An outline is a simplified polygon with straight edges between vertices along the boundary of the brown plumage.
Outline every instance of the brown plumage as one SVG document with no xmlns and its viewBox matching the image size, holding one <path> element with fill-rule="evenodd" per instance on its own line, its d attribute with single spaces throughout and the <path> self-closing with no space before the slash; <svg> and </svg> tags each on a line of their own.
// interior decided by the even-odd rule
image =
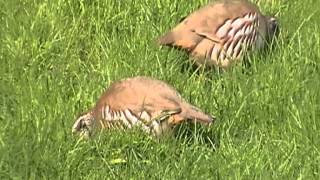
<svg viewBox="0 0 320 180">
<path fill-rule="evenodd" d="M 224 0 L 211 3 L 206 6 L 199 9 L 191 14 L 169 32 L 158 39 L 158 44 L 182 48 L 182 49 L 187 50 L 195 58 L 197 65 L 216 66 L 226 68 L 235 60 L 240 58 L 249 48 L 253 48 L 260 49 L 264 47 L 266 42 L 272 39 L 278 28 L 277 20 L 273 17 L 266 16 L 262 15 L 257 6 L 246 0 Z"/>
<path fill-rule="evenodd" d="M 79 117 L 74 124 L 72 130 L 74 132 L 80 132 L 89 137 L 94 127 L 100 124 L 104 128 L 119 128 L 124 129 L 139 126 L 148 133 L 158 136 L 175 125 L 187 120 L 192 120 L 207 124 L 211 123 L 214 118 L 204 113 L 199 109 L 183 100 L 175 89 L 162 81 L 153 79 L 146 77 L 135 77 L 115 82 L 105 91 L 98 101 L 93 109 Z"/>
</svg>

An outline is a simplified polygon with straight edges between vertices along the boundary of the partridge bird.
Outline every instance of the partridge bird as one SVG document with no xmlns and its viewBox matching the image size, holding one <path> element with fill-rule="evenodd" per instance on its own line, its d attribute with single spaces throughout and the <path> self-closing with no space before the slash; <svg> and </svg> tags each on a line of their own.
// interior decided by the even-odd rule
<svg viewBox="0 0 320 180">
<path fill-rule="evenodd" d="M 206 6 L 201 8 L 185 18 L 184 20 L 170 31 L 158 39 L 158 44 L 177 47 L 188 51 L 195 59 L 196 65 L 217 66 L 226 69 L 235 60 L 239 59 L 249 48 L 260 49 L 264 47 L 267 41 L 271 40 L 276 34 L 278 27 L 278 23 L 276 18 L 262 15 L 257 6 L 246 0 L 225 0 L 221 1 L 212 2 Z"/>
<path fill-rule="evenodd" d="M 136 126 L 140 126 L 143 130 L 156 136 L 158 136 L 170 129 L 175 125 L 187 120 L 196 121 L 206 124 L 210 124 L 214 119 L 214 117 L 207 115 L 197 108 L 183 100 L 179 94 L 175 89 L 164 82 L 146 77 L 135 77 L 115 82 L 103 93 L 93 109 L 79 117 L 74 124 L 72 128 L 72 133 L 79 133 L 87 137 L 90 137 L 94 128 L 95 127 L 110 128 L 116 128 L 127 129 Z"/>
</svg>

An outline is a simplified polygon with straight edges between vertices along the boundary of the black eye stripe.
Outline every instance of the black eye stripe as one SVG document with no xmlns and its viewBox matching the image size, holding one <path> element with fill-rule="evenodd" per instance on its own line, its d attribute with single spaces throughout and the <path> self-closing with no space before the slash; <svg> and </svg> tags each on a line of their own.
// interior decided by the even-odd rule
<svg viewBox="0 0 320 180">
<path fill-rule="evenodd" d="M 80 128 L 84 128 L 86 125 L 84 121 L 84 119 L 83 119 L 81 120 L 80 121 Z"/>
</svg>

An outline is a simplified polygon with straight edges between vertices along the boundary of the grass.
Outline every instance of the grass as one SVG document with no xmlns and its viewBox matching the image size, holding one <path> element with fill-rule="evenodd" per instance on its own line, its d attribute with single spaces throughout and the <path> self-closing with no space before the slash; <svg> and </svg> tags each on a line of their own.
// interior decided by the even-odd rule
<svg viewBox="0 0 320 180">
<path fill-rule="evenodd" d="M 0 123 L 0 179 L 172 179 L 234 179 L 319 179 L 320 167 L 320 123 L 319 119 L 320 115 L 320 1 L 314 0 L 303 1 L 297 0 L 283 1 L 277 0 L 259 1 L 262 12 L 277 13 L 281 24 L 281 32 L 274 49 L 267 54 L 250 56 L 252 63 L 251 67 L 236 66 L 222 74 L 212 71 L 196 73 L 188 62 L 188 56 L 183 52 L 166 48 L 159 48 L 154 42 L 155 38 L 171 28 L 179 19 L 207 2 L 193 0 L 187 3 L 176 0 L 99 1 L 87 0 L 59 0 L 55 1 L 37 0 L 0 1 Z M 93 106 L 99 96 L 112 81 L 138 75 L 144 75 L 163 80 L 175 86 L 187 100 L 200 107 L 205 111 L 218 117 L 216 123 L 209 128 L 190 125 L 181 125 L 173 137 L 162 138 L 159 142 L 138 131 L 123 132 L 119 131 L 103 132 L 92 141 L 79 141 L 71 135 L 71 127 L 77 115 Z"/>
</svg>

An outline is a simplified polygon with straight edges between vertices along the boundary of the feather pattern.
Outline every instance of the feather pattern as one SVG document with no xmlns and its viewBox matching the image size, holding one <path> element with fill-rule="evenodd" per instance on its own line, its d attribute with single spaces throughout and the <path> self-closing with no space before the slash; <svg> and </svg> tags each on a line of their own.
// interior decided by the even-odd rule
<svg viewBox="0 0 320 180">
<path fill-rule="evenodd" d="M 220 61 L 224 61 L 230 58 L 239 58 L 240 55 L 241 57 L 241 51 L 249 47 L 253 47 L 253 41 L 248 41 L 249 38 L 257 36 L 257 34 L 254 30 L 257 23 L 257 14 L 255 13 L 249 13 L 244 16 L 245 17 L 240 17 L 232 21 L 233 20 L 228 20 L 218 28 L 216 33 L 217 37 L 221 38 L 222 40 L 221 49 L 213 52 L 221 51 L 220 54 L 219 59 Z M 207 58 L 215 59 L 216 55 L 214 54 Z"/>
<path fill-rule="evenodd" d="M 159 117 L 152 119 L 150 114 L 146 111 L 139 112 L 140 116 L 139 116 L 135 114 L 129 109 L 122 110 L 116 111 L 117 110 L 112 110 L 109 105 L 106 105 L 102 107 L 101 112 L 102 117 L 100 120 L 102 125 L 104 129 L 129 129 L 135 127 L 139 127 L 144 131 L 147 133 L 150 133 L 156 136 L 157 136 L 163 133 L 168 130 L 168 127 L 165 121 L 161 121 L 161 117 L 164 115 L 160 113 Z M 173 113 L 169 115 L 171 115 L 175 113 L 174 111 Z"/>
</svg>

